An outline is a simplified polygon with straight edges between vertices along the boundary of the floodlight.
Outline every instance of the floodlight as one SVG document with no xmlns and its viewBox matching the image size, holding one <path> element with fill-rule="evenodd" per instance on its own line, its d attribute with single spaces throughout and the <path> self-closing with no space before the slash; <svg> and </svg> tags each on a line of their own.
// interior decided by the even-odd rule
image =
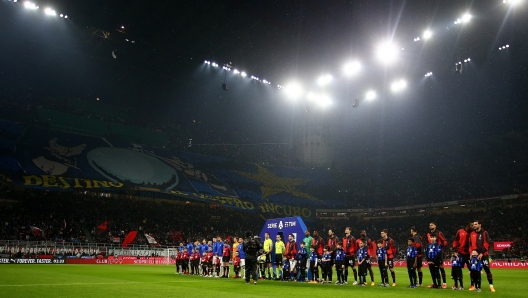
<svg viewBox="0 0 528 298">
<path fill-rule="evenodd" d="M 320 86 L 322 86 L 326 85 L 331 82 L 333 78 L 330 74 L 327 74 L 320 77 L 319 77 L 317 81 Z"/>
<path fill-rule="evenodd" d="M 246 72 L 241 72 L 241 76 L 244 77 L 248 76 L 247 75 Z"/>
<path fill-rule="evenodd" d="M 402 90 L 406 88 L 407 84 L 406 81 L 402 79 L 403 80 L 394 81 L 396 82 L 392 83 L 391 88 L 392 91 L 397 92 Z"/>
<path fill-rule="evenodd" d="M 291 83 L 283 88 L 285 89 L 285 90 L 289 98 L 296 99 L 302 94 L 302 86 L 297 83 Z"/>
<path fill-rule="evenodd" d="M 238 74 L 241 72 L 236 69 L 235 69 L 233 70 L 234 74 Z"/>
<path fill-rule="evenodd" d="M 506 48 L 509 48 L 509 45 L 506 45 Z"/>
<path fill-rule="evenodd" d="M 325 94 L 322 94 L 316 97 L 316 101 L 318 105 L 324 108 L 325 107 L 329 106 L 331 104 L 331 100 L 329 96 Z"/>
<path fill-rule="evenodd" d="M 462 20 L 465 24 L 466 23 L 470 21 L 472 17 L 471 14 L 467 13 L 463 15 Z"/>
<path fill-rule="evenodd" d="M 60 16 L 62 19 L 64 15 L 62 14 L 60 14 Z"/>
<path fill-rule="evenodd" d="M 47 15 L 51 16 L 55 16 L 56 14 L 55 10 L 54 10 L 50 8 L 45 8 L 44 13 Z"/>
<path fill-rule="evenodd" d="M 26 9 L 30 9 L 35 10 L 39 8 L 38 6 L 31 2 L 27 1 L 25 3 L 24 1 L 24 6 Z"/>
<path fill-rule="evenodd" d="M 67 19 L 68 17 L 68 15 L 65 15 L 64 18 Z"/>
<path fill-rule="evenodd" d="M 385 42 L 378 47 L 376 54 L 377 58 L 382 62 L 386 64 L 389 64 L 395 61 L 398 53 L 398 48 L 389 42 Z"/>
<path fill-rule="evenodd" d="M 427 40 L 428 39 L 432 37 L 432 31 L 428 30 L 426 30 L 423 34 L 423 38 Z"/>
<path fill-rule="evenodd" d="M 376 92 L 372 90 L 371 90 L 367 91 L 367 92 L 365 96 L 365 99 L 369 101 L 374 100 L 376 97 Z"/>
<path fill-rule="evenodd" d="M 351 76 L 357 73 L 361 68 L 361 64 L 357 61 L 352 61 L 354 62 L 349 62 L 344 65 L 343 70 L 346 75 Z"/>
</svg>

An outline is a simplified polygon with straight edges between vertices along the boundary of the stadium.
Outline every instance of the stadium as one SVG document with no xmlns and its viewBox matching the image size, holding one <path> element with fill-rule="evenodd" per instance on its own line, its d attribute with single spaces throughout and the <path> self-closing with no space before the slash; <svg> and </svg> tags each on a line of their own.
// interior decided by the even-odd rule
<svg viewBox="0 0 528 298">
<path fill-rule="evenodd" d="M 274 295 L 360 295 L 368 297 L 476 295 L 524 298 L 528 193 L 528 142 L 527 25 L 528 2 L 520 0 L 461 1 L 355 1 L 351 2 L 265 1 L 93 1 L 71 0 L 29 1 L 1 0 L 0 5 L 0 229 L 0 297 L 162 297 L 170 295 L 268 297 Z"/>
</svg>

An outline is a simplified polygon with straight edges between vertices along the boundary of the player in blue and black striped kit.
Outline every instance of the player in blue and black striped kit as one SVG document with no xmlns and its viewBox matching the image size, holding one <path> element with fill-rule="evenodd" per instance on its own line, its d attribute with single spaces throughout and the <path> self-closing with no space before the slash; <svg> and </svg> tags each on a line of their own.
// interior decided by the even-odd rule
<svg viewBox="0 0 528 298">
<path fill-rule="evenodd" d="M 478 259 L 478 253 L 476 250 L 472 250 L 471 258 L 469 262 L 469 267 L 472 285 L 473 283 L 475 287 L 474 291 L 477 292 L 481 292 L 481 271 L 483 268 L 483 263 L 482 261 Z"/>
<path fill-rule="evenodd" d="M 337 276 L 338 282 L 337 280 L 336 285 L 345 285 L 344 272 L 343 273 L 345 266 L 345 252 L 342 247 L 342 243 L 338 241 L 336 250 L 334 251 L 335 255 L 335 265 Z"/>
<path fill-rule="evenodd" d="M 388 274 L 387 269 L 388 271 L 387 253 L 385 249 L 382 245 L 382 239 L 380 239 L 377 243 L 378 248 L 376 252 L 376 256 L 378 261 L 378 266 L 380 271 L 381 279 L 382 283 L 378 285 L 381 287 L 387 287 L 389 286 L 388 279 Z"/>
<path fill-rule="evenodd" d="M 297 251 L 296 260 L 297 260 L 298 272 L 300 272 L 300 276 L 298 280 L 300 282 L 306 282 L 306 271 L 307 265 L 306 267 L 307 261 L 307 251 L 305 247 L 305 243 L 301 241 L 300 245 L 300 249 Z"/>
<path fill-rule="evenodd" d="M 284 258 L 283 262 L 282 271 L 281 281 L 286 282 L 290 281 L 291 279 L 290 272 L 291 268 L 290 267 L 290 263 L 288 259 Z"/>
<path fill-rule="evenodd" d="M 459 254 L 458 253 L 456 249 L 454 249 L 452 253 L 452 269 L 451 274 L 452 278 L 454 281 L 454 285 L 452 286 L 452 290 L 464 290 L 463 285 L 463 278 L 462 269 L 464 265 L 465 261 L 466 263 L 468 261 L 464 259 L 464 257 Z M 460 284 L 460 287 L 457 286 Z"/>
<path fill-rule="evenodd" d="M 318 256 L 314 246 L 311 246 L 310 249 L 310 253 L 308 258 L 309 266 L 312 276 L 311 281 L 310 279 L 309 283 L 317 283 L 318 275 L 319 277 L 318 268 Z"/>
<path fill-rule="evenodd" d="M 434 233 L 430 235 L 431 242 L 428 246 L 427 251 L 427 257 L 429 269 L 432 277 L 433 282 L 433 286 L 430 287 L 432 288 L 442 289 L 442 286 L 440 274 L 440 270 L 439 266 L 442 261 L 442 253 L 441 246 L 436 240 L 437 236 Z"/>
<path fill-rule="evenodd" d="M 359 248 L 357 251 L 357 258 L 359 270 L 358 277 L 359 275 L 359 281 L 358 286 L 365 286 L 366 282 L 366 277 L 368 268 L 367 264 L 370 262 L 370 258 L 368 253 L 368 249 L 363 241 L 359 241 Z"/>
<path fill-rule="evenodd" d="M 418 253 L 414 244 L 414 237 L 413 239 L 412 237 L 408 239 L 408 246 L 406 254 L 406 258 L 409 280 L 410 278 L 410 284 L 407 288 L 416 288 L 417 280 L 416 268 L 417 266 Z"/>
</svg>

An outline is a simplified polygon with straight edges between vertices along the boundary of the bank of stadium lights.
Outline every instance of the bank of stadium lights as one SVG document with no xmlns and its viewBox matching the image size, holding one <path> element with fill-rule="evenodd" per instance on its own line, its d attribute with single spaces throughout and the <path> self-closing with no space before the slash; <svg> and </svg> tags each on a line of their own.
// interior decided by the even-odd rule
<svg viewBox="0 0 528 298">
<path fill-rule="evenodd" d="M 329 96 L 326 94 L 309 92 L 306 97 L 308 100 L 314 103 L 323 108 L 328 106 L 331 105 L 332 102 L 330 96 Z"/>
<path fill-rule="evenodd" d="M 25 3 L 24 1 L 24 6 L 26 9 L 35 10 L 39 9 L 39 6 L 38 6 L 32 2 L 26 1 Z"/>
<path fill-rule="evenodd" d="M 433 34 L 434 33 L 430 30 L 425 30 L 423 34 L 424 41 L 425 40 L 427 40 L 431 38 Z"/>
<path fill-rule="evenodd" d="M 348 76 L 352 76 L 358 73 L 361 69 L 361 65 L 359 61 L 350 61 L 352 62 L 347 62 L 343 67 L 343 72 Z"/>
<path fill-rule="evenodd" d="M 396 81 L 391 84 L 391 90 L 394 92 L 398 92 L 406 88 L 407 86 L 407 84 L 405 80 L 401 79 L 401 80 Z"/>
<path fill-rule="evenodd" d="M 420 37 L 415 37 L 417 38 L 414 38 L 415 43 L 416 41 L 420 41 Z"/>
<path fill-rule="evenodd" d="M 385 42 L 381 44 L 377 48 L 376 52 L 376 56 L 378 60 L 385 64 L 389 64 L 393 63 L 396 59 L 399 51 L 397 47 L 390 42 Z"/>
<path fill-rule="evenodd" d="M 247 73 L 246 72 L 242 72 L 239 74 L 243 77 L 246 77 L 247 75 Z"/>
<path fill-rule="evenodd" d="M 303 91 L 303 89 L 301 85 L 297 83 L 291 83 L 283 87 L 284 90 L 289 98 L 293 99 L 297 99 L 298 98 L 302 95 Z"/>
<path fill-rule="evenodd" d="M 333 77 L 329 74 L 325 74 L 327 75 L 323 75 L 318 78 L 317 82 L 320 86 L 324 86 L 330 83 L 333 79 Z"/>
<path fill-rule="evenodd" d="M 503 0 L 504 5 L 505 4 L 516 5 L 522 2 L 522 0 Z"/>
<path fill-rule="evenodd" d="M 233 72 L 234 74 L 238 74 L 241 72 L 236 69 L 234 69 Z"/>
<path fill-rule="evenodd" d="M 460 18 L 458 19 L 454 22 L 456 24 L 467 23 L 471 20 L 472 16 L 471 14 L 467 13 L 465 14 Z"/>
<path fill-rule="evenodd" d="M 55 16 L 57 15 L 55 10 L 54 10 L 50 8 L 45 8 L 44 11 L 45 14 L 49 16 Z"/>
<path fill-rule="evenodd" d="M 431 72 L 426 73 L 424 76 L 427 77 L 431 76 L 434 74 Z"/>
<path fill-rule="evenodd" d="M 501 47 L 499 47 L 499 50 L 504 50 L 510 47 L 509 46 L 508 44 L 506 45 L 505 45 Z"/>
<path fill-rule="evenodd" d="M 465 59 L 464 58 L 464 63 L 470 62 L 472 60 L 469 58 Z"/>
<path fill-rule="evenodd" d="M 376 92 L 374 90 L 371 90 L 367 91 L 365 95 L 365 99 L 368 101 L 371 101 L 375 99 L 376 97 Z"/>
</svg>

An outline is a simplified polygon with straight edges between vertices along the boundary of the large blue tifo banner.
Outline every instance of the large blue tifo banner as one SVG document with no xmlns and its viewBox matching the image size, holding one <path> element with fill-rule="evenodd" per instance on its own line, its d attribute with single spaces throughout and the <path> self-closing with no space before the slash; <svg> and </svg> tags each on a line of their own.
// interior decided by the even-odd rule
<svg viewBox="0 0 528 298">
<path fill-rule="evenodd" d="M 325 193 L 332 184 L 331 174 L 324 170 L 278 167 L 267 167 L 255 164 L 236 162 L 228 159 L 182 152 L 172 152 L 164 149 L 147 147 L 137 144 L 97 137 L 83 135 L 41 127 L 27 126 L 23 124 L 0 120 L 0 179 L 17 185 L 49 190 L 86 190 L 100 192 L 122 193 L 136 191 L 141 194 L 153 193 L 170 198 L 182 198 L 226 205 L 235 208 L 258 211 L 269 217 L 300 216 L 306 219 L 314 217 L 315 208 L 325 207 L 320 197 Z"/>
</svg>

